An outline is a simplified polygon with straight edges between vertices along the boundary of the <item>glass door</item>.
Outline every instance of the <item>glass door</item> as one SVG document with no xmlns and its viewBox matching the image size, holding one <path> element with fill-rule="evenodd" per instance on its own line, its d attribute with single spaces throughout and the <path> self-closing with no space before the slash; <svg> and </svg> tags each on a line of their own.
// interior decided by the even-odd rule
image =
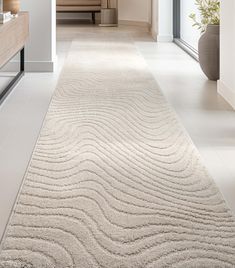
<svg viewBox="0 0 235 268">
<path fill-rule="evenodd" d="M 174 34 L 175 42 L 183 48 L 189 53 L 196 58 L 197 58 L 198 50 L 198 41 L 200 37 L 201 33 L 200 32 L 197 28 L 192 26 L 193 22 L 192 21 L 189 17 L 191 13 L 195 13 L 198 17 L 199 16 L 199 12 L 196 5 L 195 4 L 195 0 L 173 0 L 174 2 Z"/>
<path fill-rule="evenodd" d="M 195 0 L 181 0 L 180 11 L 181 16 L 180 14 L 181 35 L 181 39 L 187 43 L 189 45 L 196 50 L 198 50 L 198 41 L 200 37 L 200 30 L 192 26 L 193 23 L 189 16 L 191 13 L 195 13 L 198 17 L 199 13 L 199 12 L 195 4 Z"/>
</svg>

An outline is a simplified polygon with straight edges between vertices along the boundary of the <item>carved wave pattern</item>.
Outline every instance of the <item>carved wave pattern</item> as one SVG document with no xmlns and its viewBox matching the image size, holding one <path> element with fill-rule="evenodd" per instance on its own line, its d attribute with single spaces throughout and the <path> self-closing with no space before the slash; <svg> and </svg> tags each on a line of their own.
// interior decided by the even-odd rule
<svg viewBox="0 0 235 268">
<path fill-rule="evenodd" d="M 144 61 L 129 38 L 110 33 L 101 34 L 82 34 L 80 40 L 74 41 L 68 56 L 25 177 L 23 186 L 9 224 L 0 257 L 0 267 L 9 268 L 27 267 L 38 268 L 131 268 L 186 267 L 235 267 L 235 220 L 217 188 L 205 169 L 193 144 L 162 95 L 155 80 L 150 73 Z"/>
</svg>

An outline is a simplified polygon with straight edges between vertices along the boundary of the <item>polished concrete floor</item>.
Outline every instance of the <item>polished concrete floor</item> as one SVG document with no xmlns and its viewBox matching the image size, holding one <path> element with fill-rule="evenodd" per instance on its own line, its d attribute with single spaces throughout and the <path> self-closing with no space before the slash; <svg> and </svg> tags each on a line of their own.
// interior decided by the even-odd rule
<svg viewBox="0 0 235 268">
<path fill-rule="evenodd" d="M 201 71 L 198 63 L 173 43 L 157 43 L 153 41 L 149 33 L 144 28 L 128 27 L 123 26 L 118 28 L 100 28 L 96 26 L 74 25 L 69 24 L 63 25 L 59 24 L 57 34 L 57 41 L 58 67 L 54 73 L 27 73 L 23 79 L 0 107 L 0 238 L 3 233 L 18 192 L 46 113 L 62 67 L 72 41 L 79 38 L 82 32 L 96 33 L 114 31 L 126 33 L 131 36 L 137 48 L 146 60 L 150 70 L 155 77 L 164 94 L 172 106 L 200 152 L 205 164 L 224 196 L 231 209 L 235 212 L 235 166 L 234 162 L 235 156 L 235 113 L 232 109 L 216 92 L 216 83 L 208 81 Z M 0 87 L 7 79 L 0 77 Z"/>
</svg>

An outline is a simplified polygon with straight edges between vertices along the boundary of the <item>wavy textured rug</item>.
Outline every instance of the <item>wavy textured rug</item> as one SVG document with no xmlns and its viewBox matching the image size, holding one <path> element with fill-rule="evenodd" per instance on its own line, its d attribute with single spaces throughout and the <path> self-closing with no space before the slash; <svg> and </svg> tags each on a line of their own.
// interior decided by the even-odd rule
<svg viewBox="0 0 235 268">
<path fill-rule="evenodd" d="M 121 42 L 118 34 L 103 34 L 98 35 L 82 35 L 79 41 L 74 42 L 62 73 L 42 130 L 31 160 L 19 197 L 7 229 L 0 256 L 0 268 L 95 268 L 99 267 L 114 268 L 205 267 L 235 267 L 235 221 L 213 181 L 202 164 L 197 151 L 162 95 L 154 79 L 148 70 L 144 61 L 130 41 Z"/>
</svg>

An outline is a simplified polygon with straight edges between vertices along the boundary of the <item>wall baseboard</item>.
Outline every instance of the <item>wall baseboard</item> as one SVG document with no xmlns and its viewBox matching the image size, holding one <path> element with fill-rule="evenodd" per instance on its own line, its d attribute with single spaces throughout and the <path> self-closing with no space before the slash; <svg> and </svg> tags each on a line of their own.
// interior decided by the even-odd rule
<svg viewBox="0 0 235 268">
<path fill-rule="evenodd" d="M 150 23 L 142 21 L 137 21 L 123 20 L 119 20 L 118 23 L 120 25 L 134 26 L 143 27 L 150 29 L 151 25 Z"/>
<path fill-rule="evenodd" d="M 220 95 L 233 107 L 234 110 L 235 108 L 235 91 L 228 87 L 220 80 L 218 82 L 218 87 L 217 91 L 219 94 Z"/>
<path fill-rule="evenodd" d="M 56 60 L 52 61 L 26 61 L 25 64 L 25 71 L 28 72 L 52 72 L 55 70 L 56 64 Z M 19 61 L 10 61 L 3 69 L 3 71 L 15 72 L 16 71 L 19 69 Z"/>
<path fill-rule="evenodd" d="M 160 42 L 173 42 L 174 37 L 172 36 L 174 35 L 157 35 L 157 41 Z"/>
</svg>

